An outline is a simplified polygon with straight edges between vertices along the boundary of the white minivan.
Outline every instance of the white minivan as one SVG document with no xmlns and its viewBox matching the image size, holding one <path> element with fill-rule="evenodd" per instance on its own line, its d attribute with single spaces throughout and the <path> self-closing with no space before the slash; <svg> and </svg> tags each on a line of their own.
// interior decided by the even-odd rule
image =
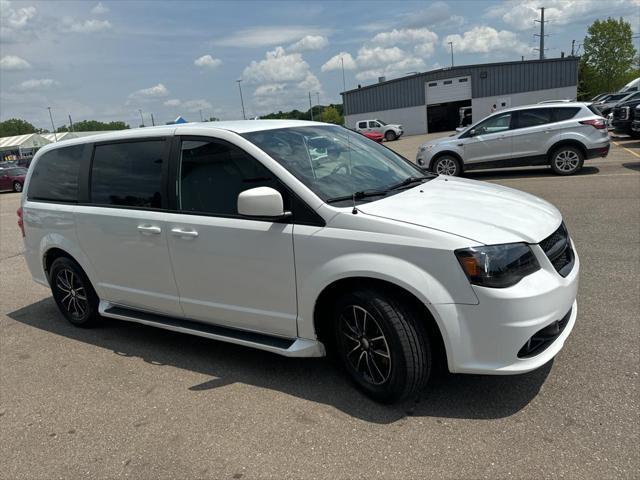
<svg viewBox="0 0 640 480">
<path fill-rule="evenodd" d="M 26 261 L 35 281 L 50 287 L 61 313 L 73 324 L 85 328 L 106 316 L 261 349 L 288 356 L 313 357 L 334 351 L 357 386 L 379 402 L 393 402 L 421 391 L 436 364 L 458 373 L 513 374 L 534 370 L 558 354 L 575 323 L 579 261 L 560 212 L 546 201 L 506 187 L 424 172 L 392 151 L 346 128 L 313 122 L 260 120 L 176 125 L 128 130 L 47 145 L 36 154 L 27 177 L 18 220 L 24 237 Z"/>
</svg>

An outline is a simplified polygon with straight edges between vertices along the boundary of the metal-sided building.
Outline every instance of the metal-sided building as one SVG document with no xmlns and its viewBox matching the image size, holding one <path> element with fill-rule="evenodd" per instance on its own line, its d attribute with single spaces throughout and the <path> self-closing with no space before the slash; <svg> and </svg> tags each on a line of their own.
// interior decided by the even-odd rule
<svg viewBox="0 0 640 480">
<path fill-rule="evenodd" d="M 564 58 L 508 62 L 451 67 L 407 76 L 362 87 L 342 93 L 346 127 L 355 128 L 357 121 L 369 119 L 379 119 L 387 123 L 402 124 L 407 135 L 453 130 L 459 125 L 459 107 L 471 106 L 473 122 L 479 121 L 496 109 L 537 103 L 546 100 L 575 99 L 577 95 L 578 71 L 578 57 L 565 57 Z"/>
</svg>

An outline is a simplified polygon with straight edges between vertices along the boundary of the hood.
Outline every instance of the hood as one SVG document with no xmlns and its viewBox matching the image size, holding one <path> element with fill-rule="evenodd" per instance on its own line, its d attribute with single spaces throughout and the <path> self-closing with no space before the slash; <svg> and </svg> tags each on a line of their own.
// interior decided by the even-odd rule
<svg viewBox="0 0 640 480">
<path fill-rule="evenodd" d="M 560 212 L 551 204 L 530 194 L 498 185 L 453 177 L 440 176 L 421 185 L 392 196 L 358 206 L 358 210 L 366 214 L 382 217 L 447 232 L 485 244 L 496 244 L 518 242 L 538 243 L 558 228 L 562 219 Z"/>
<path fill-rule="evenodd" d="M 450 142 L 453 140 L 457 140 L 457 139 L 464 131 L 468 130 L 469 127 L 465 127 L 464 129 L 460 131 L 456 131 L 456 133 L 454 134 L 441 137 L 428 141 L 422 144 L 423 145 L 435 145 Z"/>
</svg>

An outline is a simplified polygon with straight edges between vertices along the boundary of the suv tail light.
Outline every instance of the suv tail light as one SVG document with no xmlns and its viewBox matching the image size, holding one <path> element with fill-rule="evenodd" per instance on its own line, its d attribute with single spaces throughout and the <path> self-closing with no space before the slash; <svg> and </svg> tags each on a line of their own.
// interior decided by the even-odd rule
<svg viewBox="0 0 640 480">
<path fill-rule="evenodd" d="M 583 125 L 590 125 L 597 129 L 605 129 L 606 127 L 605 121 L 602 119 L 593 119 L 589 120 L 586 120 L 578 122 Z"/>
<path fill-rule="evenodd" d="M 17 224 L 21 231 L 23 239 L 25 237 L 25 233 L 23 219 L 23 210 L 21 206 L 16 212 L 18 216 L 18 220 Z"/>
</svg>

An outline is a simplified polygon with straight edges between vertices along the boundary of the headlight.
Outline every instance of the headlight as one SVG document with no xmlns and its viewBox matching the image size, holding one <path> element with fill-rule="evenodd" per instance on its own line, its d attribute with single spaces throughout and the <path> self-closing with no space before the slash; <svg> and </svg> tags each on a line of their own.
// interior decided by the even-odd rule
<svg viewBox="0 0 640 480">
<path fill-rule="evenodd" d="M 470 282 L 476 285 L 495 288 L 505 288 L 515 285 L 524 277 L 540 269 L 539 264 L 529 245 L 522 243 L 474 247 L 456 250 L 455 254 Z"/>
<path fill-rule="evenodd" d="M 419 151 L 421 152 L 428 151 L 432 150 L 433 146 L 432 144 L 428 145 L 424 145 L 420 146 Z"/>
</svg>

